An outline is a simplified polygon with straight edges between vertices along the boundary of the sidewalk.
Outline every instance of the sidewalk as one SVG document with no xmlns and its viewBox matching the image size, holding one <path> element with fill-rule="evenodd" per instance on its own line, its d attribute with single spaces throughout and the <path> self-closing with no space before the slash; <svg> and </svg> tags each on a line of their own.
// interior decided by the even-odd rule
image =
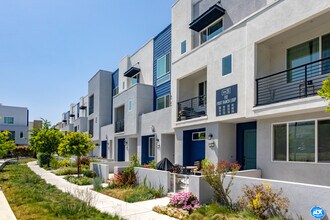
<svg viewBox="0 0 330 220">
<path fill-rule="evenodd" d="M 157 205 L 167 205 L 169 201 L 167 197 L 158 199 L 134 203 L 129 203 L 110 197 L 94 191 L 90 190 L 90 186 L 78 186 L 69 182 L 58 176 L 39 167 L 36 162 L 28 162 L 28 167 L 48 183 L 55 186 L 62 191 L 67 192 L 76 197 L 82 200 L 86 201 L 90 201 L 91 197 L 93 200 L 92 205 L 100 211 L 108 213 L 113 215 L 117 214 L 117 215 L 126 219 L 133 220 L 168 220 L 173 218 L 152 211 L 152 208 Z"/>
<path fill-rule="evenodd" d="M 0 188 L 0 190 L 0 220 L 16 220 L 16 218 L 8 203 L 6 198 L 4 194 Z"/>
</svg>

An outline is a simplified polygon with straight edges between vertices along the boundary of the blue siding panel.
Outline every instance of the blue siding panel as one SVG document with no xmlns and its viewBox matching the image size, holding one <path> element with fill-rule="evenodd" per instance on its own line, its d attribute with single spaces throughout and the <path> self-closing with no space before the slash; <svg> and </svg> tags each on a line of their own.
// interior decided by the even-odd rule
<svg viewBox="0 0 330 220">
<path fill-rule="evenodd" d="M 112 89 L 116 88 L 117 86 L 118 88 L 118 83 L 119 79 L 118 76 L 119 78 L 119 69 L 117 69 L 117 70 L 113 72 L 112 77 Z"/>
<path fill-rule="evenodd" d="M 156 99 L 160 97 L 171 93 L 171 81 L 169 81 L 165 83 L 158 86 L 157 85 L 157 59 L 158 59 L 165 55 L 169 53 L 171 53 L 171 25 L 167 27 L 154 38 L 154 44 L 153 71 L 153 75 L 154 95 L 154 110 L 156 110 Z"/>
</svg>

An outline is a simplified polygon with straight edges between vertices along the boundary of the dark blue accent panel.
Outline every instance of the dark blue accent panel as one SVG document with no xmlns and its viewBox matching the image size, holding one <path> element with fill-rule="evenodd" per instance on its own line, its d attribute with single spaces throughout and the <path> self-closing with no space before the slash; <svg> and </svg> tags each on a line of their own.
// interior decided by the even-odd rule
<svg viewBox="0 0 330 220">
<path fill-rule="evenodd" d="M 202 129 L 199 129 L 183 131 L 183 165 L 186 166 L 193 166 L 195 161 L 200 161 L 204 159 L 205 159 L 205 140 L 201 140 L 195 141 L 192 140 L 192 133 L 194 132 L 198 132 L 205 131 L 205 128 L 200 128 Z"/>
<path fill-rule="evenodd" d="M 118 161 L 125 161 L 125 139 L 118 139 Z"/>
<path fill-rule="evenodd" d="M 101 154 L 102 158 L 107 158 L 107 141 L 102 141 L 101 144 Z"/>
<path fill-rule="evenodd" d="M 237 161 L 242 167 L 243 169 L 244 163 L 244 131 L 248 129 L 256 129 L 256 122 L 250 122 L 248 123 L 241 123 L 236 125 L 236 145 L 237 143 L 236 150 L 236 157 Z"/>
<path fill-rule="evenodd" d="M 161 32 L 157 35 L 154 39 L 153 70 L 153 84 L 155 89 L 154 90 L 154 110 L 156 110 L 156 99 L 160 97 L 171 93 L 171 84 L 170 80 L 158 86 L 157 85 L 157 59 L 158 59 L 169 53 L 171 53 L 171 25 L 169 25 Z M 171 74 L 171 72 L 168 73 Z"/>
<path fill-rule="evenodd" d="M 117 86 L 118 88 L 119 81 L 118 83 L 119 79 L 119 69 L 117 69 L 117 70 L 113 72 L 112 77 L 112 89 L 116 88 Z"/>
<path fill-rule="evenodd" d="M 147 136 L 142 136 L 142 148 L 141 155 L 142 153 L 141 158 L 141 164 L 146 164 L 155 159 L 154 157 L 149 157 L 148 149 L 149 141 L 149 137 L 154 137 L 154 135 L 151 135 Z"/>
</svg>

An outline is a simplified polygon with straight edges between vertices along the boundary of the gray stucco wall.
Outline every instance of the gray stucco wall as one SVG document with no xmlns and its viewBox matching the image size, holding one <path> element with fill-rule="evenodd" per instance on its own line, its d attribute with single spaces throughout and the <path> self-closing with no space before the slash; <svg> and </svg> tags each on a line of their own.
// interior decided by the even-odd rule
<svg viewBox="0 0 330 220">
<path fill-rule="evenodd" d="M 161 187 L 163 188 L 165 194 L 166 193 L 167 193 L 169 189 L 170 185 L 170 172 L 157 170 L 144 168 L 135 167 L 134 169 L 137 174 L 138 180 L 139 185 L 143 185 L 145 180 L 147 185 L 155 188 L 158 189 Z"/>
<path fill-rule="evenodd" d="M 317 113 L 297 115 L 284 117 L 260 120 L 257 121 L 257 167 L 262 170 L 262 177 L 264 178 L 281 180 L 298 182 L 330 186 L 330 164 L 326 163 L 302 162 L 272 161 L 272 135 L 271 131 L 272 127 L 272 123 L 295 121 L 300 120 L 304 120 L 327 117 L 330 118 L 329 114 L 322 112 Z"/>
</svg>

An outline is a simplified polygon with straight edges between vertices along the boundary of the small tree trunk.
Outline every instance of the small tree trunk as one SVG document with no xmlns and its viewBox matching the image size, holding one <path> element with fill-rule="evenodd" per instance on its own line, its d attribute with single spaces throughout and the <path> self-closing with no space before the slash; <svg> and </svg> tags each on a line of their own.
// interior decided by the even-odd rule
<svg viewBox="0 0 330 220">
<path fill-rule="evenodd" d="M 80 156 L 78 156 L 77 159 L 77 163 L 78 175 L 78 179 L 80 176 L 80 171 L 81 173 L 80 164 Z"/>
</svg>

